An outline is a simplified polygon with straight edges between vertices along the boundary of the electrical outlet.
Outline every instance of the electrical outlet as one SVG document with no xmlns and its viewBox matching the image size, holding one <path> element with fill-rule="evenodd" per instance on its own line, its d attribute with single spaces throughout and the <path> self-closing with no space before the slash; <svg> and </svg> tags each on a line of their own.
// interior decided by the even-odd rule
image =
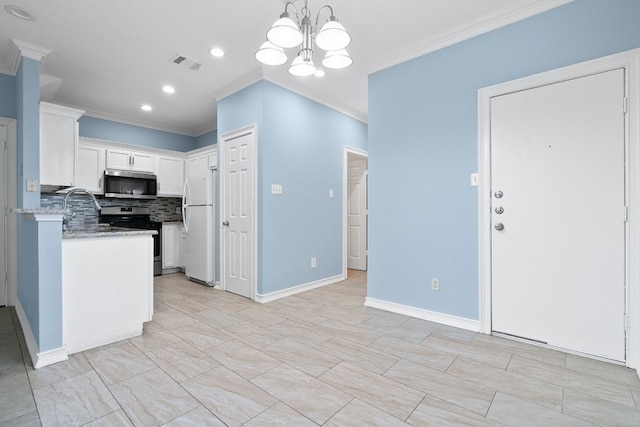
<svg viewBox="0 0 640 427">
<path fill-rule="evenodd" d="M 34 179 L 28 179 L 27 182 L 27 187 L 26 191 L 29 192 L 36 192 L 38 187 L 38 181 Z"/>
<path fill-rule="evenodd" d="M 439 278 L 432 278 L 431 281 L 431 287 L 433 291 L 439 291 L 440 287 L 439 282 Z"/>
<path fill-rule="evenodd" d="M 316 257 L 312 257 L 311 260 L 311 268 L 316 268 L 317 266 L 317 261 Z"/>
<path fill-rule="evenodd" d="M 283 194 L 283 190 L 282 185 L 278 184 L 272 184 L 271 190 L 272 194 L 277 195 L 281 195 Z"/>
</svg>

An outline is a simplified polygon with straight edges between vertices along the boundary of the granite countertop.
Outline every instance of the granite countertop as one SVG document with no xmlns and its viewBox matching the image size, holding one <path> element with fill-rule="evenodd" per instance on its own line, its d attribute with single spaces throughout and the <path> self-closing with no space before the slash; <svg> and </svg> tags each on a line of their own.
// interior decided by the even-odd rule
<svg viewBox="0 0 640 427">
<path fill-rule="evenodd" d="M 63 231 L 62 236 L 63 239 L 85 238 L 106 238 L 111 237 L 134 236 L 148 235 L 149 236 L 157 234 L 156 230 L 137 229 L 118 227 L 111 227 L 107 225 L 88 225 L 90 226 L 73 227 L 69 230 Z"/>
<path fill-rule="evenodd" d="M 15 214 L 64 214 L 68 213 L 68 209 L 57 208 L 53 207 L 40 207 L 36 208 L 11 208 L 8 213 Z"/>
</svg>

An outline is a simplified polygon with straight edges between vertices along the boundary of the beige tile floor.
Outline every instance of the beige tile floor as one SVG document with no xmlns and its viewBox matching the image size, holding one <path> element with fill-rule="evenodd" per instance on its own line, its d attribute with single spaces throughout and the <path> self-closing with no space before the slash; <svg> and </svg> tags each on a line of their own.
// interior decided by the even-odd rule
<svg viewBox="0 0 640 427">
<path fill-rule="evenodd" d="M 189 426 L 409 426 L 502 425 L 513 426 L 640 426 L 640 381 L 633 370 L 546 349 L 448 327 L 363 306 L 367 274 L 352 271 L 346 281 L 263 305 L 234 295 L 191 283 L 180 273 L 156 278 L 154 319 L 139 337 L 70 356 L 70 360 L 33 371 L 12 309 L 0 308 L 0 425 Z"/>
</svg>

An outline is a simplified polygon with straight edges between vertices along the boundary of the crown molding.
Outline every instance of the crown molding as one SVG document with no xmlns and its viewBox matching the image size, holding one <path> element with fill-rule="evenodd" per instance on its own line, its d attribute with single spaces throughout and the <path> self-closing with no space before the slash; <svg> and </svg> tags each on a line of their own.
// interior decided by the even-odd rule
<svg viewBox="0 0 640 427">
<path fill-rule="evenodd" d="M 90 109 L 85 109 L 85 114 L 83 115 L 99 119 L 106 120 L 118 123 L 130 125 L 149 129 L 162 131 L 186 136 L 193 137 L 197 136 L 190 130 L 183 128 L 174 128 L 150 122 L 133 120 L 126 117 Z"/>
<path fill-rule="evenodd" d="M 323 105 L 362 122 L 367 123 L 367 115 L 353 109 L 349 108 L 344 105 L 331 102 L 305 92 L 306 91 L 294 87 L 288 84 L 286 79 L 279 78 L 265 73 L 262 67 L 260 66 L 225 86 L 214 95 L 217 102 L 262 80 L 267 81 L 280 87 Z"/>
<path fill-rule="evenodd" d="M 408 48 L 400 53 L 375 64 L 371 67 L 370 74 L 444 48 L 516 22 L 539 14 L 560 6 L 573 2 L 575 0 L 539 0 L 536 4 L 523 6 L 509 6 L 493 13 L 487 14 L 468 23 L 438 34 L 426 40 Z"/>
<path fill-rule="evenodd" d="M 47 57 L 52 51 L 48 49 L 26 42 L 11 38 L 8 59 L 8 64 L 0 64 L 0 73 L 15 76 L 17 73 L 20 63 L 20 58 L 25 57 L 40 62 L 41 68 Z"/>
<path fill-rule="evenodd" d="M 260 81 L 261 80 L 265 79 L 263 68 L 259 66 L 235 80 L 224 86 L 214 93 L 213 96 L 217 102 Z"/>
<path fill-rule="evenodd" d="M 281 79 L 278 79 L 270 77 L 265 77 L 264 80 L 304 97 L 320 104 L 364 123 L 367 123 L 367 116 L 364 114 L 354 109 L 348 107 L 342 104 L 336 103 L 305 92 L 304 90 L 290 86 Z"/>
</svg>

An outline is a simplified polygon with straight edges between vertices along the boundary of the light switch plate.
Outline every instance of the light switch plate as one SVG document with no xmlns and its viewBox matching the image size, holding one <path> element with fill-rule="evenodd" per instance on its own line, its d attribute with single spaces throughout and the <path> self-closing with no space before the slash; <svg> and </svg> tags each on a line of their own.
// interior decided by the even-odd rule
<svg viewBox="0 0 640 427">
<path fill-rule="evenodd" d="M 329 198 L 333 198 L 334 197 L 334 193 L 333 189 L 330 189 L 329 192 Z"/>
<path fill-rule="evenodd" d="M 472 173 L 471 176 L 471 186 L 478 186 L 479 184 L 478 173 Z"/>
</svg>

